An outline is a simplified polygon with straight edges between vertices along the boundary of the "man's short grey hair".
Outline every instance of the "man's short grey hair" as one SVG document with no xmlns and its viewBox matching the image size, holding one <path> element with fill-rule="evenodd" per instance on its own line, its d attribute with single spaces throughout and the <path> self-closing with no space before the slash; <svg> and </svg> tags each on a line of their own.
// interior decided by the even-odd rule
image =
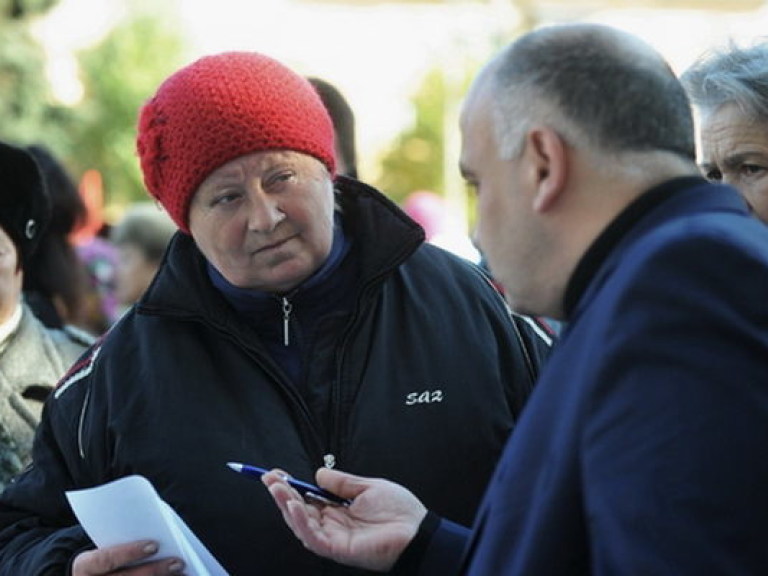
<svg viewBox="0 0 768 576">
<path fill-rule="evenodd" d="M 544 123 L 557 130 L 566 141 L 575 146 L 589 146 L 606 153 L 665 151 L 693 160 L 696 156 L 691 108 L 684 89 L 667 63 L 649 47 L 638 40 L 605 27 L 595 25 L 567 26 L 554 26 L 526 35 L 508 47 L 489 68 L 494 92 L 496 137 L 503 158 L 513 157 L 521 152 L 525 132 L 535 123 Z"/>
<path fill-rule="evenodd" d="M 745 115 L 760 121 L 768 121 L 768 42 L 764 39 L 750 46 L 737 46 L 733 41 L 723 47 L 707 52 L 685 71 L 681 78 L 693 104 L 700 109 L 711 112 L 728 103 L 735 103 Z"/>
</svg>

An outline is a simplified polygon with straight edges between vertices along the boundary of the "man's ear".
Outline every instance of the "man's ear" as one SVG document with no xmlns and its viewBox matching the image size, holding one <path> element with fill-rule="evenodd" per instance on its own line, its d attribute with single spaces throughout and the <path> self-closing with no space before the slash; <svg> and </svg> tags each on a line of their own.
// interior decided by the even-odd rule
<svg viewBox="0 0 768 576">
<path fill-rule="evenodd" d="M 536 189 L 533 207 L 538 212 L 546 211 L 554 204 L 565 187 L 568 169 L 567 160 L 567 147 L 561 136 L 552 129 L 544 127 L 537 127 L 528 132 L 527 137 L 528 151 L 533 162 L 533 166 Z"/>
</svg>

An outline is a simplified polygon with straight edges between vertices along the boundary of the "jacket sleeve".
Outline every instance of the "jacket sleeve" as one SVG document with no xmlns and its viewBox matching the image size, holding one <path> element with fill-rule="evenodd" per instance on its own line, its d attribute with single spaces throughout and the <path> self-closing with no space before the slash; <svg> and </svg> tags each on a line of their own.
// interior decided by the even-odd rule
<svg viewBox="0 0 768 576">
<path fill-rule="evenodd" d="M 87 396 L 85 383 L 79 382 L 58 397 L 57 392 L 62 393 L 62 383 L 47 401 L 35 439 L 32 464 L 11 482 L 0 497 L 0 576 L 57 576 L 68 574 L 71 561 L 78 551 L 94 546 L 77 522 L 66 500 L 65 491 L 78 485 L 82 481 L 77 445 L 77 424 Z"/>
<path fill-rule="evenodd" d="M 461 560 L 470 537 L 471 531 L 465 527 L 442 518 L 430 511 L 422 522 L 415 537 L 408 546 L 390 573 L 393 576 L 449 576 L 458 574 L 461 566 Z"/>
</svg>

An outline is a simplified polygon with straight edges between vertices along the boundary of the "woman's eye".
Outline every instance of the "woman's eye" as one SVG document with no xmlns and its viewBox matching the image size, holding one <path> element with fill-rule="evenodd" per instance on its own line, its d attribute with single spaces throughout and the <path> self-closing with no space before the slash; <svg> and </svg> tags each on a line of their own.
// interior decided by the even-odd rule
<svg viewBox="0 0 768 576">
<path fill-rule="evenodd" d="M 271 175 L 266 179 L 265 186 L 269 189 L 273 189 L 287 182 L 293 181 L 296 177 L 296 173 L 293 171 L 282 171 Z"/>
<path fill-rule="evenodd" d="M 745 164 L 741 166 L 741 171 L 743 175 L 753 175 L 758 174 L 764 171 L 764 168 L 761 166 L 753 164 Z"/>
<path fill-rule="evenodd" d="M 218 205 L 225 205 L 230 203 L 234 201 L 240 197 L 242 193 L 235 191 L 222 191 L 214 196 L 212 200 L 211 204 L 215 206 Z"/>
</svg>

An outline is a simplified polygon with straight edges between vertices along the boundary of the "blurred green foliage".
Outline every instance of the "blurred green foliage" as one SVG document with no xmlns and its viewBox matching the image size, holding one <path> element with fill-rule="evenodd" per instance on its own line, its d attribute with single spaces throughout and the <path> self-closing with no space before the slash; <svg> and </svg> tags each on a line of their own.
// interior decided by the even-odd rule
<svg viewBox="0 0 768 576">
<path fill-rule="evenodd" d="M 415 122 L 395 139 L 380 160 L 380 175 L 374 184 L 400 205 L 410 193 L 420 190 L 428 190 L 465 204 L 469 225 L 473 226 L 475 200 L 462 181 L 458 167 L 458 116 L 460 105 L 481 62 L 455 59 L 448 65 L 439 65 L 427 74 L 412 100 Z"/>
<path fill-rule="evenodd" d="M 26 18 L 30 16 L 44 12 L 59 2 L 56 0 L 0 0 L 0 21 L 9 19 L 18 20 Z"/>
<path fill-rule="evenodd" d="M 0 139 L 22 146 L 38 141 L 56 141 L 62 143 L 72 115 L 69 109 L 54 102 L 45 75 L 45 55 L 42 48 L 31 35 L 28 28 L 29 20 L 8 15 L 9 6 L 6 2 L 0 14 L 0 36 L 3 40 L 0 44 Z"/>
<path fill-rule="evenodd" d="M 413 98 L 414 122 L 411 128 L 405 131 L 394 140 L 389 150 L 385 152 L 380 162 L 381 170 L 375 185 L 397 203 L 401 203 L 408 194 L 416 190 L 429 190 L 441 193 L 444 187 L 444 118 L 446 111 L 448 92 L 445 85 L 445 78 L 441 69 L 436 69 L 427 74 L 420 88 Z"/>
<path fill-rule="evenodd" d="M 469 229 L 474 229 L 476 217 L 476 197 L 461 178 L 458 164 L 460 152 L 459 115 L 461 104 L 476 74 L 484 64 L 489 54 L 493 54 L 509 41 L 508 33 L 497 32 L 489 35 L 487 54 L 480 53 L 470 39 L 458 37 L 453 39 L 454 50 L 425 75 L 421 84 L 411 99 L 414 115 L 413 124 L 399 135 L 380 159 L 380 174 L 375 180 L 374 184 L 396 202 L 401 204 L 410 193 L 421 190 L 428 190 L 444 196 L 454 207 L 466 215 Z"/>
<path fill-rule="evenodd" d="M 134 201 L 147 200 L 147 194 L 143 185 L 135 149 L 136 126 L 138 110 L 145 100 L 152 95 L 163 79 L 180 66 L 183 53 L 183 41 L 165 22 L 161 14 L 148 10 L 142 10 L 123 19 L 98 46 L 79 54 L 85 96 L 78 108 L 78 123 L 72 128 L 71 137 L 77 144 L 77 153 L 70 158 L 70 163 L 78 174 L 91 167 L 101 172 L 106 196 L 109 203 L 123 205 Z"/>
<path fill-rule="evenodd" d="M 131 2 L 131 9 L 98 45 L 78 55 L 84 97 L 76 106 L 68 107 L 55 101 L 46 75 L 44 50 L 30 34 L 29 27 L 35 16 L 55 3 L 51 0 L 25 1 L 20 3 L 0 0 L 0 87 L 0 139 L 23 146 L 35 143 L 46 146 L 64 165 L 76 180 L 88 169 L 97 169 L 102 175 L 106 201 L 113 205 L 148 199 L 141 178 L 135 151 L 135 131 L 138 109 L 168 74 L 179 67 L 184 51 L 184 39 L 166 24 L 174 6 L 169 3 Z"/>
</svg>

